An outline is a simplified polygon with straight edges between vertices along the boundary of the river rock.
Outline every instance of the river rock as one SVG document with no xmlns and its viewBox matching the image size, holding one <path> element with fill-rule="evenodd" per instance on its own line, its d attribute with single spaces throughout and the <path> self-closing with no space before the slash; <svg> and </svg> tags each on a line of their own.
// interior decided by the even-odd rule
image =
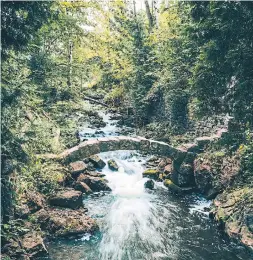
<svg viewBox="0 0 253 260">
<path fill-rule="evenodd" d="M 174 183 L 169 179 L 165 179 L 164 182 L 163 182 L 166 187 L 171 191 L 177 193 L 188 193 L 193 191 L 194 189 L 191 187 L 187 188 L 189 187 L 186 188 L 180 187 Z"/>
<path fill-rule="evenodd" d="M 144 187 L 148 189 L 152 189 L 150 190 L 154 189 L 154 181 L 153 180 L 149 180 L 145 182 Z"/>
<path fill-rule="evenodd" d="M 155 169 L 148 169 L 146 170 L 142 173 L 143 177 L 147 177 L 155 180 L 158 180 L 159 176 L 161 173 L 159 170 Z"/>
<path fill-rule="evenodd" d="M 88 185 L 86 183 L 82 182 L 76 182 L 75 187 L 74 185 L 74 189 L 82 192 L 83 193 L 88 194 L 92 193 L 92 191 Z"/>
<path fill-rule="evenodd" d="M 87 169 L 87 165 L 82 161 L 75 161 L 77 162 L 70 163 L 69 167 L 70 166 L 71 173 L 74 178 L 79 174 L 83 172 Z"/>
<path fill-rule="evenodd" d="M 34 213 L 39 210 L 45 206 L 45 199 L 43 195 L 37 192 L 33 192 L 29 191 L 25 193 L 25 194 L 21 199 L 17 205 L 15 205 L 15 213 L 16 217 L 23 219 L 27 218 L 30 214 Z"/>
<path fill-rule="evenodd" d="M 172 160 L 169 158 L 162 158 L 159 163 L 158 166 L 158 167 L 160 170 L 164 170 L 166 166 L 171 165 L 172 164 Z"/>
<path fill-rule="evenodd" d="M 56 206 L 69 208 L 74 209 L 78 208 L 83 207 L 82 192 L 70 189 L 69 190 L 60 192 L 53 196 L 49 199 L 49 204 L 53 206 Z"/>
<path fill-rule="evenodd" d="M 106 163 L 97 155 L 93 155 L 89 157 L 89 161 L 93 164 L 95 168 L 97 168 L 101 169 L 105 167 Z"/>
<path fill-rule="evenodd" d="M 196 185 L 202 194 L 206 195 L 212 187 L 212 179 L 213 179 L 212 175 L 211 168 L 208 164 L 202 163 L 195 163 L 195 167 L 194 172 Z"/>
<path fill-rule="evenodd" d="M 235 239 L 253 250 L 253 188 L 241 188 L 236 190 L 227 190 L 217 196 L 214 201 L 214 207 L 211 213 L 220 224 L 222 224 L 221 227 L 224 227 L 226 233 L 231 237 Z"/>
<path fill-rule="evenodd" d="M 29 259 L 34 259 L 34 258 L 46 256 L 48 253 L 42 237 L 41 236 L 38 231 L 35 231 L 25 234 L 21 240 L 21 245 L 22 247 L 25 251 L 28 256 L 29 254 Z"/>
<path fill-rule="evenodd" d="M 107 185 L 106 181 L 102 178 L 89 176 L 86 176 L 86 177 L 82 179 L 82 183 L 83 182 L 89 186 L 91 190 L 95 192 L 102 191 L 111 191 L 111 188 Z"/>
<path fill-rule="evenodd" d="M 164 169 L 164 173 L 167 175 L 171 174 L 172 168 L 172 164 L 169 164 L 165 166 Z"/>
<path fill-rule="evenodd" d="M 27 202 L 26 202 L 29 208 L 30 213 L 33 213 L 39 210 L 45 206 L 45 199 L 43 195 L 41 193 L 28 191 L 26 194 L 27 200 Z"/>
<path fill-rule="evenodd" d="M 115 160 L 114 159 L 110 159 L 108 162 L 108 166 L 110 170 L 111 169 L 113 171 L 118 171 L 119 168 Z"/>
<path fill-rule="evenodd" d="M 170 177 L 173 182 L 177 185 L 181 187 L 193 186 L 195 185 L 194 174 L 194 168 L 192 164 L 182 163 L 178 168 L 173 161 L 172 167 L 172 171 Z"/>
<path fill-rule="evenodd" d="M 48 209 L 42 209 L 35 213 L 35 217 L 42 230 L 43 230 L 49 235 L 56 237 L 67 237 L 78 236 L 82 234 L 88 233 L 92 233 L 99 228 L 98 226 L 95 220 L 94 220 L 85 214 L 86 210 L 85 209 L 73 210 L 69 209 L 69 210 L 57 208 L 52 208 Z"/>
</svg>

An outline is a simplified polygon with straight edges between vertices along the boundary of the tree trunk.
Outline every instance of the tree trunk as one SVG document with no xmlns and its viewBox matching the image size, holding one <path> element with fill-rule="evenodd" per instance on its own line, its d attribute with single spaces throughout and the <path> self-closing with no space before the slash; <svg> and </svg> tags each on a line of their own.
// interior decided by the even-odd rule
<svg viewBox="0 0 253 260">
<path fill-rule="evenodd" d="M 145 0 L 145 4 L 147 17 L 149 22 L 149 29 L 151 32 L 153 25 L 153 19 L 150 9 L 149 5 L 148 0 Z"/>
<path fill-rule="evenodd" d="M 164 4 L 165 8 L 165 9 L 169 9 L 169 0 L 165 0 L 165 6 Z"/>
<path fill-rule="evenodd" d="M 153 1 L 153 6 L 154 10 L 153 14 L 156 26 L 158 29 L 158 24 L 159 26 L 158 21 L 158 1 L 156 0 Z"/>
<path fill-rule="evenodd" d="M 69 68 L 67 82 L 68 87 L 71 87 L 71 81 L 72 71 L 73 55 L 73 44 L 72 40 L 69 40 L 69 49 L 68 58 Z"/>
</svg>

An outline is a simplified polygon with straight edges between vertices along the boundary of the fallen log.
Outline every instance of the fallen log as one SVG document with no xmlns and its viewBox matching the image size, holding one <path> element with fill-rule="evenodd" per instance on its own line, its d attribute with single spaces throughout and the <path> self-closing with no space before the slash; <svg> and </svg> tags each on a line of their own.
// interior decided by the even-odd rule
<svg viewBox="0 0 253 260">
<path fill-rule="evenodd" d="M 86 96 L 85 98 L 84 96 L 84 100 L 87 100 L 91 102 L 99 104 L 106 107 L 110 107 L 108 105 L 104 103 L 94 99 Z"/>
</svg>

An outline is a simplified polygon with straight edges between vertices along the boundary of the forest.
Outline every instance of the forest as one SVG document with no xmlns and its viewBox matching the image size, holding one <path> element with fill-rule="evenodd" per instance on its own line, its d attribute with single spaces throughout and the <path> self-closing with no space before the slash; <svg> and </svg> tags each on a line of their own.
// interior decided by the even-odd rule
<svg viewBox="0 0 253 260">
<path fill-rule="evenodd" d="M 128 260 L 133 259 L 206 259 L 253 259 L 253 1 L 107 0 L 75 0 L 69 1 L 1 1 L 1 251 L 2 259 L 74 259 Z"/>
</svg>

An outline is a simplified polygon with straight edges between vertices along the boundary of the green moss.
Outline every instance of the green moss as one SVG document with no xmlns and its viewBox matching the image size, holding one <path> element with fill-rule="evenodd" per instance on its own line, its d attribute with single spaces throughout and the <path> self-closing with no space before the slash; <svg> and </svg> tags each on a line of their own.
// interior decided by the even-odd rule
<svg viewBox="0 0 253 260">
<path fill-rule="evenodd" d="M 217 220 L 223 222 L 227 222 L 225 221 L 229 218 L 228 217 L 225 213 L 224 209 L 223 208 L 219 208 L 221 209 L 218 209 L 217 214 Z"/>
<path fill-rule="evenodd" d="M 158 179 L 160 174 L 162 173 L 158 170 L 156 169 L 148 169 L 143 172 L 143 177 L 148 177 L 154 179 Z"/>
<path fill-rule="evenodd" d="M 143 173 L 143 175 L 157 175 L 158 174 L 159 176 L 160 172 L 158 170 L 154 169 L 147 169 L 149 170 L 145 170 Z"/>
<path fill-rule="evenodd" d="M 164 181 L 164 185 L 170 189 L 170 190 L 174 192 L 179 193 L 183 192 L 183 190 L 178 186 L 171 181 L 172 180 L 167 179 L 165 180 Z"/>
<path fill-rule="evenodd" d="M 167 179 L 164 180 L 164 185 L 167 186 L 169 186 L 173 184 L 173 182 L 171 180 Z"/>
</svg>

